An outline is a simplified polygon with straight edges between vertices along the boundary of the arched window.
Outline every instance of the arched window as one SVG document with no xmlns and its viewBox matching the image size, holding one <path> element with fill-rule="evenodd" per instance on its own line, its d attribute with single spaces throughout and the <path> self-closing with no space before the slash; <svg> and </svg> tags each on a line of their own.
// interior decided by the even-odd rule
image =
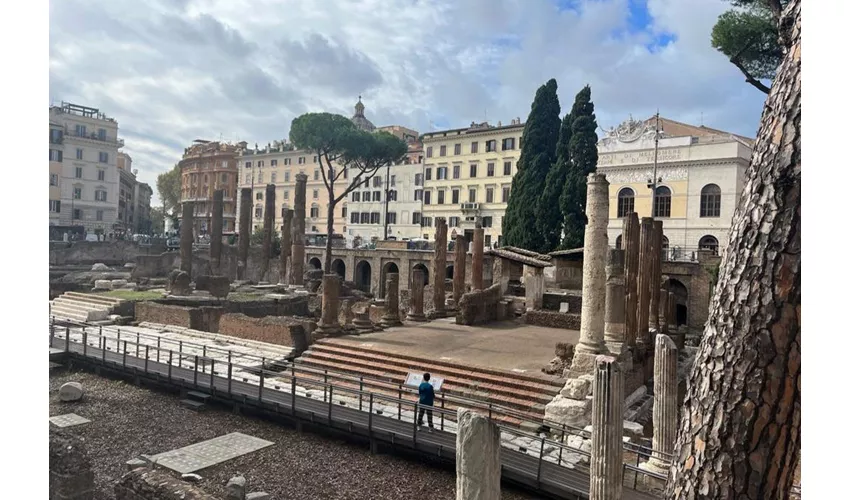
<svg viewBox="0 0 850 500">
<path fill-rule="evenodd" d="M 709 184 L 702 188 L 700 198 L 700 217 L 720 217 L 721 195 L 721 190 L 716 184 Z"/>
<path fill-rule="evenodd" d="M 311 208 L 310 211 L 310 217 L 313 218 L 318 218 L 319 216 L 319 206 L 314 204 Z"/>
<path fill-rule="evenodd" d="M 622 242 L 622 235 L 618 235 L 615 241 L 615 248 L 618 249 L 623 249 Z"/>
<path fill-rule="evenodd" d="M 671 192 L 669 188 L 665 186 L 660 186 L 656 188 L 654 207 L 654 217 L 659 217 L 663 218 L 670 217 L 671 205 Z"/>
<path fill-rule="evenodd" d="M 663 261 L 665 261 L 669 260 L 670 253 L 669 250 L 669 240 L 667 236 L 662 236 L 662 257 Z"/>
<path fill-rule="evenodd" d="M 630 213 L 634 211 L 634 204 L 635 192 L 630 188 L 622 188 L 618 194 L 617 213 L 618 218 L 626 217 Z"/>
<path fill-rule="evenodd" d="M 709 250 L 716 254 L 718 250 L 718 242 L 715 236 L 707 235 L 702 237 L 699 241 L 699 250 Z"/>
</svg>

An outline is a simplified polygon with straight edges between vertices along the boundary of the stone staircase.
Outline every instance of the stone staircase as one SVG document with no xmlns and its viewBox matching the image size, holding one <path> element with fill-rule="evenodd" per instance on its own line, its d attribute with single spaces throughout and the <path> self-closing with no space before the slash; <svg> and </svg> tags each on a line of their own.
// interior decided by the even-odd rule
<svg viewBox="0 0 850 500">
<path fill-rule="evenodd" d="M 107 296 L 75 292 L 67 292 L 50 302 L 50 314 L 58 320 L 67 320 L 92 323 L 108 321 L 114 307 L 124 300 Z"/>
<path fill-rule="evenodd" d="M 364 347 L 357 342 L 338 338 L 321 339 L 295 360 L 296 366 L 338 372 L 377 379 L 382 382 L 364 381 L 364 390 L 398 398 L 398 384 L 403 384 L 409 371 L 427 372 L 445 379 L 441 392 L 451 395 L 510 408 L 516 415 L 495 417 L 504 423 L 517 427 L 528 421 L 542 420 L 546 406 L 563 387 L 564 380 L 542 374 L 517 373 L 486 367 L 475 367 L 459 363 L 428 359 L 402 354 L 390 353 Z M 334 379 L 333 384 L 359 389 L 359 382 L 339 382 Z M 445 409 L 455 410 L 457 405 L 446 402 Z M 416 395 L 410 394 L 404 397 L 415 401 Z M 434 405 L 440 406 L 439 392 Z M 323 380 L 323 375 L 317 374 L 315 380 Z M 303 379 L 311 377 L 307 374 L 299 375 Z"/>
</svg>

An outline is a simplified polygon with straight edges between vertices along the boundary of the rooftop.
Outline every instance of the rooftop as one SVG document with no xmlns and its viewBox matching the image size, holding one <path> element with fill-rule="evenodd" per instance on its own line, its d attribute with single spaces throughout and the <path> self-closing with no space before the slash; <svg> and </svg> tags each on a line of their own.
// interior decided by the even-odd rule
<svg viewBox="0 0 850 500">
<path fill-rule="evenodd" d="M 62 101 L 60 106 L 52 106 L 51 109 L 59 113 L 70 114 L 82 117 L 113 122 L 117 121 L 112 118 L 108 117 L 98 109 L 66 102 Z"/>
<path fill-rule="evenodd" d="M 470 135 L 472 134 L 494 132 L 502 130 L 507 130 L 520 128 L 524 128 L 524 124 L 519 117 L 511 120 L 510 124 L 503 126 L 500 120 L 495 126 L 485 122 L 478 123 L 472 122 L 469 127 L 429 132 L 422 134 L 421 139 L 432 139 L 441 136 L 446 136 L 450 134 Z"/>
</svg>

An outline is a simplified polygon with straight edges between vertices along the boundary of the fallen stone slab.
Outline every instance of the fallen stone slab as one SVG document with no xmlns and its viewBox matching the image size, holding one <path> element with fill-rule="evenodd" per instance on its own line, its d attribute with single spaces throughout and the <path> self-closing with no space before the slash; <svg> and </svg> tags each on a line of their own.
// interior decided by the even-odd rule
<svg viewBox="0 0 850 500">
<path fill-rule="evenodd" d="M 135 458 L 125 462 L 128 471 L 134 470 L 138 468 L 145 467 L 147 466 L 147 462 L 141 459 Z"/>
<path fill-rule="evenodd" d="M 82 385 L 78 382 L 67 382 L 60 387 L 59 392 L 59 397 L 60 401 L 67 402 L 79 401 L 82 398 L 84 393 Z"/>
<path fill-rule="evenodd" d="M 270 500 L 272 496 L 268 493 L 264 492 L 252 492 L 245 495 L 245 500 Z"/>
<path fill-rule="evenodd" d="M 111 288 L 111 281 L 109 280 L 95 280 L 94 285 L 94 290 L 110 290 Z"/>
</svg>

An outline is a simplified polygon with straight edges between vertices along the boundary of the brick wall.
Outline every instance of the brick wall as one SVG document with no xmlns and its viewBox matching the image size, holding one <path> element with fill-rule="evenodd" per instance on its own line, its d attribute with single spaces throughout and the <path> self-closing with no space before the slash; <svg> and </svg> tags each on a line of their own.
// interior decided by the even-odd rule
<svg viewBox="0 0 850 500">
<path fill-rule="evenodd" d="M 251 317 L 238 313 L 230 313 L 222 315 L 219 321 L 219 333 L 248 340 L 258 341 L 287 346 L 294 346 L 292 335 L 294 326 L 303 327 L 302 321 L 290 318 L 271 316 L 260 318 Z"/>
<path fill-rule="evenodd" d="M 152 470 L 145 468 L 139 468 L 125 474 L 114 486 L 115 500 L 219 500 L 219 498 L 203 491 L 197 487 L 176 478 L 169 474 L 159 470 Z"/>
<path fill-rule="evenodd" d="M 153 301 L 137 302 L 135 309 L 135 319 L 140 322 L 149 322 L 179 326 L 215 333 L 219 331 L 219 321 L 223 311 L 222 307 L 211 307 L 207 306 L 197 307 L 191 307 L 161 304 Z"/>
</svg>

